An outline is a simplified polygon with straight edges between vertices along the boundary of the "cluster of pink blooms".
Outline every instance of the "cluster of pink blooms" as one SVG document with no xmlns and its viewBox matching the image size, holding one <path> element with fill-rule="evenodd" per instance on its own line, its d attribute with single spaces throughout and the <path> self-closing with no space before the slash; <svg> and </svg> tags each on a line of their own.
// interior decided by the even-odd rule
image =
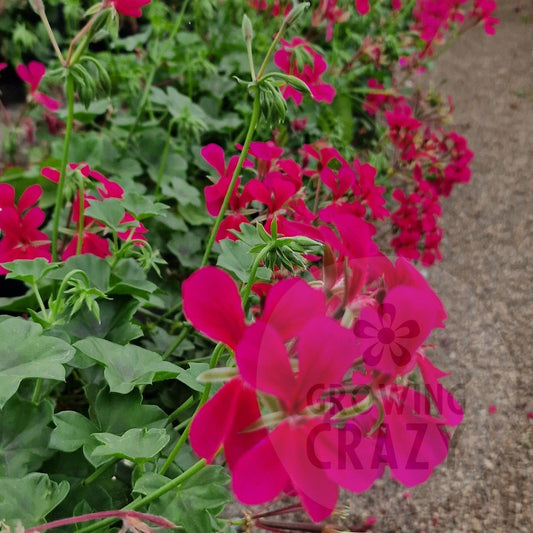
<svg viewBox="0 0 533 533">
<path fill-rule="evenodd" d="M 264 504 L 284 495 L 296 496 L 313 521 L 320 521 L 330 516 L 336 505 L 339 487 L 358 493 L 366 490 L 389 469 L 392 477 L 410 487 L 424 482 L 447 455 L 450 437 L 445 427 L 461 423 L 462 409 L 440 381 L 446 374 L 434 366 L 426 356 L 424 342 L 435 327 L 442 327 L 446 314 L 438 297 L 414 267 L 401 257 L 393 264 L 381 254 L 363 255 L 364 239 L 353 225 L 354 215 L 338 215 L 330 226 L 323 267 L 310 269 L 316 280 L 310 283 L 298 278 L 289 278 L 260 289 L 262 303 L 253 310 L 254 322 L 246 322 L 238 287 L 227 273 L 214 267 L 203 267 L 183 283 L 183 306 L 186 317 L 204 335 L 225 345 L 235 354 L 235 375 L 202 407 L 193 420 L 189 439 L 195 452 L 210 463 L 222 446 L 232 475 L 232 489 L 239 500 L 248 505 Z M 407 378 L 408 374 L 419 369 L 423 385 L 417 391 Z"/>
<path fill-rule="evenodd" d="M 35 205 L 42 195 L 42 188 L 38 185 L 32 185 L 25 190 L 16 205 L 14 188 L 8 184 L 0 184 L 0 229 L 2 233 L 0 239 L 0 264 L 20 259 L 30 259 L 41 257 L 51 261 L 50 240 L 46 234 L 39 230 L 45 219 L 45 212 Z M 79 171 L 87 183 L 84 188 L 83 201 L 84 209 L 97 202 L 110 198 L 123 199 L 124 191 L 118 183 L 108 179 L 100 173 L 91 169 L 87 163 L 68 165 L 71 171 Z M 102 223 L 84 214 L 83 221 L 81 253 L 89 253 L 103 258 L 111 255 L 110 242 L 104 235 L 109 229 Z M 147 229 L 131 214 L 126 211 L 120 223 L 125 228 L 117 234 L 120 239 L 142 245 Z M 80 212 L 81 200 L 79 190 L 77 190 L 70 212 L 69 222 L 76 227 L 80 222 Z M 62 261 L 78 253 L 78 232 L 74 229 L 72 238 L 62 251 Z M 42 171 L 42 175 L 55 183 L 59 183 L 60 171 L 46 166 Z M 0 266 L 0 274 L 7 273 L 5 269 Z"/>
<path fill-rule="evenodd" d="M 307 41 L 299 37 L 295 37 L 289 42 L 281 40 L 282 48 L 275 53 L 274 58 L 274 63 L 283 71 L 288 74 L 293 75 L 306 83 L 311 92 L 312 97 L 317 101 L 332 102 L 336 94 L 334 87 L 326 83 L 322 79 L 322 75 L 327 71 L 327 64 L 324 58 L 314 50 Z M 302 93 L 288 85 L 281 87 L 281 93 L 286 100 L 292 98 L 297 105 L 301 104 L 303 97 Z M 299 67 L 296 55 L 297 47 L 308 56 L 309 61 Z"/>
<path fill-rule="evenodd" d="M 45 219 L 45 214 L 43 210 L 35 205 L 39 200 L 42 194 L 42 188 L 38 185 L 32 185 L 23 192 L 16 204 L 15 199 L 15 190 L 12 185 L 0 182 L 0 230 L 3 234 L 0 239 L 0 275 L 8 272 L 1 264 L 20 259 L 33 259 L 41 257 L 51 261 L 50 241 L 47 235 L 38 229 L 43 223 Z"/>
<path fill-rule="evenodd" d="M 111 198 L 120 199 L 124 198 L 124 190 L 119 184 L 107 178 L 100 173 L 91 169 L 87 163 L 76 164 L 72 163 L 68 165 L 71 171 L 78 171 L 87 183 L 84 187 L 83 202 L 84 210 L 95 203 Z M 107 231 L 106 225 L 84 214 L 83 221 L 81 253 L 89 253 L 103 258 L 111 255 L 110 241 L 101 234 Z M 124 225 L 124 230 L 116 234 L 124 241 L 131 240 L 138 242 L 145 240 L 144 234 L 147 230 L 141 222 L 132 215 L 126 211 L 119 225 Z M 79 188 L 75 194 L 70 215 L 70 222 L 76 226 L 80 223 L 81 201 Z M 62 252 L 63 261 L 76 254 L 78 247 L 78 234 L 77 231 Z M 44 167 L 41 172 L 43 176 L 55 183 L 59 183 L 60 175 L 59 171 L 50 167 Z"/>
<path fill-rule="evenodd" d="M 294 158 L 283 157 L 284 150 L 272 141 L 251 143 L 249 153 L 256 161 L 246 160 L 243 166 L 255 174 L 243 185 L 240 176 L 230 199 L 228 209 L 216 237 L 217 241 L 227 238 L 236 238 L 231 231 L 238 230 L 241 224 L 251 221 L 263 222 L 268 229 L 275 215 L 280 232 L 288 236 L 303 235 L 322 242 L 332 237 L 331 223 L 341 217 L 349 217 L 361 234 L 356 246 L 364 246 L 364 254 L 376 248 L 370 237 L 376 232 L 371 220 L 386 218 L 389 214 L 385 207 L 384 188 L 375 184 L 376 169 L 367 163 L 363 164 L 357 159 L 350 165 L 335 148 L 325 141 L 303 146 L 301 151 L 302 164 L 297 163 Z M 234 155 L 226 166 L 223 149 L 214 143 L 203 147 L 200 154 L 217 171 L 218 181 L 204 189 L 207 209 L 212 216 L 218 215 L 238 159 Z M 316 209 L 312 210 L 307 205 L 313 201 Z M 349 246 L 352 240 L 348 235 L 345 245 Z M 311 190 L 314 197 L 309 197 Z"/>
<path fill-rule="evenodd" d="M 495 27 L 499 20 L 491 16 L 497 7 L 496 0 L 474 0 L 470 10 L 466 13 L 460 8 L 469 0 L 418 0 L 413 10 L 414 23 L 412 29 L 417 32 L 426 44 L 420 55 L 432 55 L 434 46 L 443 42 L 445 32 L 449 30 L 452 24 L 463 24 L 468 20 L 472 26 L 482 22 L 486 33 L 492 36 L 495 32 Z"/>
<path fill-rule="evenodd" d="M 439 196 L 448 196 L 456 183 L 468 183 L 472 174 L 469 166 L 474 154 L 468 147 L 466 139 L 454 131 L 448 132 L 439 127 L 432 127 L 414 116 L 413 110 L 404 97 L 387 94 L 383 86 L 374 79 L 370 79 L 367 84 L 371 89 L 384 91 L 369 94 L 365 100 L 364 107 L 371 115 L 383 110 L 388 129 L 389 137 L 396 150 L 398 161 L 398 168 L 411 175 L 414 189 L 408 194 L 401 190 L 396 190 L 392 197 L 401 204 L 397 211 L 391 213 L 391 219 L 400 233 L 391 242 L 397 254 L 413 259 L 421 259 L 422 264 L 428 266 L 441 259 L 439 248 L 442 232 L 436 221 L 442 211 L 439 204 Z"/>
</svg>

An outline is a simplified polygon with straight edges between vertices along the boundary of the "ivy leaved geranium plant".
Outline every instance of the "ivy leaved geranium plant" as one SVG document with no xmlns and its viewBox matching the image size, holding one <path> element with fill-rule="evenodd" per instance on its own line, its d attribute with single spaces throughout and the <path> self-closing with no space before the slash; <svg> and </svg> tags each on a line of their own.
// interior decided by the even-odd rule
<svg viewBox="0 0 533 533">
<path fill-rule="evenodd" d="M 472 154 L 465 138 L 446 128 L 452 105 L 434 91 L 425 94 L 405 83 L 435 60 L 448 43 L 478 23 L 494 34 L 496 2 L 388 1 L 213 1 L 105 0 L 81 11 L 79 2 L 31 0 L 37 33 L 49 36 L 50 46 L 23 62 L 7 57 L 0 70 L 11 69 L 29 89 L 25 103 L 16 114 L 1 104 L 4 131 L 0 181 L 0 530 L 4 532 L 61 529 L 86 533 L 114 529 L 147 533 L 153 527 L 199 533 L 259 528 L 270 531 L 336 531 L 339 488 L 361 494 L 385 475 L 408 487 L 424 483 L 447 456 L 453 428 L 462 422 L 463 409 L 445 386 L 446 373 L 431 362 L 430 334 L 447 319 L 442 302 L 412 261 L 428 267 L 440 259 L 440 198 L 469 179 Z M 223 512 L 234 496 L 247 509 L 241 513 Z"/>
</svg>

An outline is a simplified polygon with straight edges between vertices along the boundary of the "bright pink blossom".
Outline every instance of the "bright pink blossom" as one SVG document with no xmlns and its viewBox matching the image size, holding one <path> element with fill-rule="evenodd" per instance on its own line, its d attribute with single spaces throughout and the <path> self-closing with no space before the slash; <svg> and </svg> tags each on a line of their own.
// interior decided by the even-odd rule
<svg viewBox="0 0 533 533">
<path fill-rule="evenodd" d="M 324 101 L 331 104 L 335 96 L 336 92 L 334 87 L 326 83 L 322 80 L 322 76 L 327 70 L 327 64 L 324 58 L 319 54 L 313 50 L 307 41 L 299 37 L 294 37 L 290 43 L 281 39 L 282 49 L 276 52 L 274 56 L 274 61 L 277 66 L 286 73 L 293 75 L 305 82 L 309 88 L 313 98 L 317 101 Z M 292 98 L 297 105 L 301 104 L 303 98 L 301 93 L 287 84 L 281 90 L 282 95 L 286 100 Z M 306 63 L 302 67 L 297 64 L 295 50 L 298 46 L 309 55 L 311 60 L 311 64 Z"/>
<path fill-rule="evenodd" d="M 364 15 L 366 15 L 370 10 L 369 0 L 355 0 L 355 7 L 359 14 Z"/>
<path fill-rule="evenodd" d="M 44 211 L 38 207 L 34 206 L 39 200 L 42 194 L 42 188 L 38 185 L 29 186 L 21 195 L 17 204 L 15 204 L 15 191 L 12 185 L 3 183 L 0 187 L 0 229 L 2 233 L 0 240 L 0 263 L 8 262 L 20 259 L 33 259 L 41 256 L 49 261 L 51 260 L 49 237 L 43 232 L 38 230 L 44 221 L 45 217 Z M 8 272 L 0 265 L 0 274 Z"/>
<path fill-rule="evenodd" d="M 141 7 L 142 7 L 150 3 L 151 0 L 110 0 L 110 2 L 115 8 L 118 12 L 122 14 L 127 16 L 138 17 L 142 17 L 142 12 Z"/>
<path fill-rule="evenodd" d="M 36 102 L 42 105 L 52 111 L 58 110 L 62 103 L 38 91 L 38 88 L 42 79 L 45 75 L 46 69 L 45 65 L 36 61 L 31 61 L 27 66 L 20 64 L 16 67 L 16 71 L 20 78 L 30 86 L 30 97 Z"/>
</svg>

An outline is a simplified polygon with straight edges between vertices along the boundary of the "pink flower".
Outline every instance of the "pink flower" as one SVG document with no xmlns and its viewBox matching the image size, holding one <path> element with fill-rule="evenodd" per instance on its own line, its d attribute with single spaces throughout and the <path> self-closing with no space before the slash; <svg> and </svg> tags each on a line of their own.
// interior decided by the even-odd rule
<svg viewBox="0 0 533 533">
<path fill-rule="evenodd" d="M 497 2 L 494 0 L 474 0 L 474 6 L 469 16 L 476 19 L 476 22 L 483 21 L 485 33 L 489 35 L 495 35 L 495 26 L 499 23 L 499 19 L 491 16 L 491 15 L 497 8 Z"/>
<path fill-rule="evenodd" d="M 33 205 L 37 203 L 42 194 L 42 188 L 38 185 L 32 185 L 25 190 L 19 199 L 18 205 L 15 204 L 15 191 L 12 185 L 0 183 L 0 229 L 2 233 L 0 240 L 0 263 L 8 262 L 20 259 L 33 259 L 41 256 L 51 262 L 50 243 L 48 236 L 37 229 L 44 222 L 45 214 L 43 210 Z M 9 272 L 0 265 L 0 274 Z"/>
<path fill-rule="evenodd" d="M 68 168 L 73 171 L 78 170 L 84 178 L 96 180 L 96 195 L 85 191 L 82 200 L 77 190 L 72 206 L 71 219 L 72 223 L 78 223 L 80 219 L 81 201 L 85 209 L 91 206 L 93 202 L 100 202 L 109 198 L 123 199 L 125 190 L 117 183 L 107 178 L 97 171 L 90 168 L 87 163 L 69 163 Z M 106 225 L 85 214 L 83 222 L 81 253 L 90 253 L 102 258 L 111 255 L 109 241 L 96 233 L 105 229 Z M 118 237 L 125 241 L 134 240 L 136 245 L 143 245 L 142 241 L 146 240 L 144 235 L 148 229 L 130 213 L 125 212 L 119 224 L 124 226 L 124 230 L 117 232 Z M 77 233 L 63 251 L 62 256 L 63 261 L 76 254 L 77 248 L 78 236 Z M 40 170 L 42 175 L 54 183 L 59 183 L 60 173 L 57 169 L 45 167 Z"/>
<path fill-rule="evenodd" d="M 27 66 L 21 64 L 16 67 L 16 72 L 22 80 L 29 84 L 30 88 L 30 97 L 36 102 L 42 105 L 52 111 L 58 110 L 62 103 L 38 91 L 38 88 L 42 79 L 45 75 L 46 69 L 45 65 L 36 61 L 31 61 Z"/>
<path fill-rule="evenodd" d="M 363 436 L 356 426 L 346 424 L 343 430 L 327 422 L 326 418 L 318 416 L 308 409 L 313 403 L 313 390 L 340 383 L 354 359 L 355 340 L 349 331 L 330 318 L 324 316 L 311 319 L 298 330 L 291 331 L 291 335 L 297 334 L 297 344 L 288 351 L 284 343 L 285 339 L 280 333 L 263 315 L 262 319 L 248 327 L 236 350 L 236 361 L 244 381 L 257 390 L 277 398 L 285 418 L 255 446 L 244 453 L 235 465 L 232 474 L 232 487 L 239 500 L 250 505 L 263 503 L 274 498 L 289 486 L 294 490 L 312 519 L 318 521 L 327 517 L 335 507 L 339 484 L 354 491 L 365 491 L 381 473 L 380 468 L 373 468 L 374 441 Z M 298 303 L 302 307 L 310 307 L 311 303 L 304 298 Z M 341 445 L 352 444 L 350 455 Z M 293 371 L 291 361 L 298 362 L 298 372 Z M 285 281 L 276 286 L 282 292 Z"/>
<path fill-rule="evenodd" d="M 497 411 L 497 407 L 494 405 L 489 405 L 488 410 L 490 415 L 491 414 L 495 414 Z"/>
<path fill-rule="evenodd" d="M 323 57 L 312 49 L 307 41 L 298 37 L 294 37 L 290 43 L 281 39 L 282 49 L 276 52 L 274 56 L 274 61 L 277 66 L 286 73 L 293 75 L 305 82 L 308 86 L 314 99 L 318 101 L 332 102 L 336 93 L 334 87 L 326 83 L 322 79 L 322 75 L 327 71 L 327 64 Z M 302 94 L 288 85 L 282 87 L 281 92 L 285 99 L 293 98 L 294 102 L 299 106 L 302 101 Z M 303 67 L 298 67 L 294 48 L 301 47 L 310 57 L 312 64 L 303 64 Z"/>
<path fill-rule="evenodd" d="M 369 0 L 355 0 L 355 7 L 358 12 L 362 15 L 366 15 L 370 10 Z"/>
<path fill-rule="evenodd" d="M 8 64 L 7 66 L 7 63 L 0 63 L 0 71 L 1 71 L 6 68 L 7 68 Z"/>
<path fill-rule="evenodd" d="M 142 7 L 150 3 L 151 0 L 111 0 L 111 3 L 119 13 L 127 16 L 138 17 L 142 16 L 141 6 Z"/>
<path fill-rule="evenodd" d="M 319 6 L 315 10 L 312 15 L 312 26 L 315 27 L 321 26 L 322 22 L 327 21 L 326 36 L 326 41 L 330 41 L 332 37 L 334 24 L 344 22 L 349 19 L 350 13 L 337 6 L 337 0 L 320 0 Z"/>
</svg>

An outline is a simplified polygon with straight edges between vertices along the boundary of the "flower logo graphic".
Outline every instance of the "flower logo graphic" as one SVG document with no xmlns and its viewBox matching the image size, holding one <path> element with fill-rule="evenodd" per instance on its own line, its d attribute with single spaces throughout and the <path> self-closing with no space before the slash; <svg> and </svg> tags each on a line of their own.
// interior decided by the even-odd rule
<svg viewBox="0 0 533 533">
<path fill-rule="evenodd" d="M 411 369 L 411 363 L 414 364 L 414 354 L 428 336 L 434 324 L 435 319 L 433 310 L 424 305 L 423 294 L 417 289 L 409 287 L 397 287 L 389 291 L 382 304 L 376 308 L 368 307 L 363 308 L 354 329 L 354 333 L 359 342 L 358 348 L 362 353 L 364 361 L 367 366 L 390 375 L 403 374 Z"/>
</svg>

